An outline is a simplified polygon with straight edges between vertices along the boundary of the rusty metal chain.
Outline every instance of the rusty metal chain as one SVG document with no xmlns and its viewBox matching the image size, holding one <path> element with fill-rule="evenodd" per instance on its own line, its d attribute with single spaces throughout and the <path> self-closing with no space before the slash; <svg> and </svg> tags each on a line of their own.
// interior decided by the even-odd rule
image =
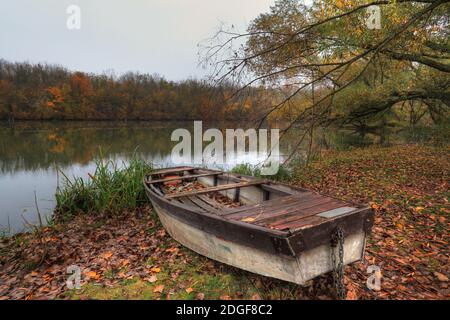
<svg viewBox="0 0 450 320">
<path fill-rule="evenodd" d="M 337 227 L 336 231 L 332 234 L 331 239 L 331 257 L 333 277 L 333 282 L 336 292 L 337 298 L 343 301 L 346 297 L 346 291 L 344 283 L 344 245 L 345 237 L 343 229 L 341 227 Z M 336 247 L 338 250 L 338 261 L 336 261 Z"/>
</svg>

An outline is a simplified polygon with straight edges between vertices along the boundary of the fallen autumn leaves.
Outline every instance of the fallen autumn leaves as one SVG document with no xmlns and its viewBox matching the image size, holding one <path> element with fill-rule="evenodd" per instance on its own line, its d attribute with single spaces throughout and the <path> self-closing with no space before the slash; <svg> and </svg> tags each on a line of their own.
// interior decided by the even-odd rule
<svg viewBox="0 0 450 320">
<path fill-rule="evenodd" d="M 159 239 L 166 236 L 162 230 L 152 234 L 146 231 L 156 225 L 149 217 L 150 208 L 144 208 L 133 214 L 127 214 L 122 217 L 111 219 L 106 222 L 101 218 L 93 216 L 80 216 L 66 224 L 57 225 L 53 228 L 44 228 L 40 234 L 24 234 L 8 240 L 4 240 L 2 244 L 2 252 L 0 278 L 1 279 L 0 294 L 3 298 L 21 299 L 34 298 L 57 298 L 66 288 L 66 280 L 68 276 L 66 269 L 71 265 L 79 266 L 83 273 L 82 284 L 91 281 L 101 281 L 106 285 L 112 285 L 118 279 L 127 279 L 137 276 L 147 277 L 152 274 L 151 267 L 141 263 L 157 248 Z M 117 272 L 114 279 L 108 279 L 106 272 Z"/>
</svg>

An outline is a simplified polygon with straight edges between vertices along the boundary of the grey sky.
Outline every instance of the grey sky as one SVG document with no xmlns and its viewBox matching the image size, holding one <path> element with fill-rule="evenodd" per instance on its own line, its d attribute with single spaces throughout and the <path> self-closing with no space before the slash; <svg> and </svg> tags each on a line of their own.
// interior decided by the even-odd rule
<svg viewBox="0 0 450 320">
<path fill-rule="evenodd" d="M 274 0 L 81 0 L 14 0 L 0 2 L 0 58 L 13 61 L 45 62 L 59 64 L 73 70 L 99 73 L 113 69 L 118 74 L 128 71 L 138 71 L 144 73 L 158 73 L 171 80 L 178 80 L 189 77 L 201 77 L 205 72 L 198 67 L 197 43 L 213 35 L 222 21 L 229 25 L 234 24 L 238 30 L 244 30 L 246 25 L 260 13 L 268 11 Z M 66 10 L 70 4 L 78 5 L 81 9 L 81 30 L 68 30 L 66 26 L 67 15 Z"/>
</svg>

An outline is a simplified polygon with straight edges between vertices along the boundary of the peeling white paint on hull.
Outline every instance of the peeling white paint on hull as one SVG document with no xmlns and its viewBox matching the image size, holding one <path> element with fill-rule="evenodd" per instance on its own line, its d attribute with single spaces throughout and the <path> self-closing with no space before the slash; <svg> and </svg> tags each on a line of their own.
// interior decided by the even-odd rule
<svg viewBox="0 0 450 320">
<path fill-rule="evenodd" d="M 292 257 L 267 253 L 256 249 L 221 239 L 213 234 L 205 232 L 182 222 L 171 215 L 153 202 L 153 205 L 164 227 L 172 237 L 183 245 L 196 252 L 211 259 L 257 274 L 269 277 L 275 278 L 302 285 L 307 281 L 327 272 L 331 271 L 331 248 L 327 245 L 320 246 L 314 249 L 304 252 L 298 257 Z M 344 249 L 344 263 L 348 264 L 362 259 L 365 242 L 365 234 L 362 229 L 360 232 L 347 236 L 345 240 Z"/>
</svg>

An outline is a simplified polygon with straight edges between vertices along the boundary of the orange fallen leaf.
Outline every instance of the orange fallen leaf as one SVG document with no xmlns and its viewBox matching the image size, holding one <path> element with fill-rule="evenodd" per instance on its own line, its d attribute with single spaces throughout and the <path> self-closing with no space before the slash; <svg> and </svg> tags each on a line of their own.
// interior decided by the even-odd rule
<svg viewBox="0 0 450 320">
<path fill-rule="evenodd" d="M 112 258 L 110 257 L 114 254 L 111 252 L 106 252 L 102 254 L 101 255 L 102 258 L 107 259 Z"/>
<path fill-rule="evenodd" d="M 188 294 L 189 293 L 193 292 L 193 288 L 190 287 L 185 290 Z"/>
<path fill-rule="evenodd" d="M 222 295 L 221 297 L 220 295 L 220 300 L 231 300 L 231 297 L 227 295 Z"/>
<path fill-rule="evenodd" d="M 97 272 L 93 271 L 90 271 L 85 274 L 85 275 L 90 278 L 92 279 L 99 280 L 101 276 Z"/>
<path fill-rule="evenodd" d="M 165 286 L 163 285 L 159 285 L 155 287 L 153 291 L 155 293 L 162 293 L 164 289 Z"/>
<path fill-rule="evenodd" d="M 357 294 L 355 289 L 353 285 L 349 283 L 347 286 L 347 289 L 346 300 L 357 300 Z"/>
<path fill-rule="evenodd" d="M 150 269 L 151 271 L 155 273 L 158 273 L 162 270 L 161 269 L 157 267 L 154 267 Z"/>
</svg>

